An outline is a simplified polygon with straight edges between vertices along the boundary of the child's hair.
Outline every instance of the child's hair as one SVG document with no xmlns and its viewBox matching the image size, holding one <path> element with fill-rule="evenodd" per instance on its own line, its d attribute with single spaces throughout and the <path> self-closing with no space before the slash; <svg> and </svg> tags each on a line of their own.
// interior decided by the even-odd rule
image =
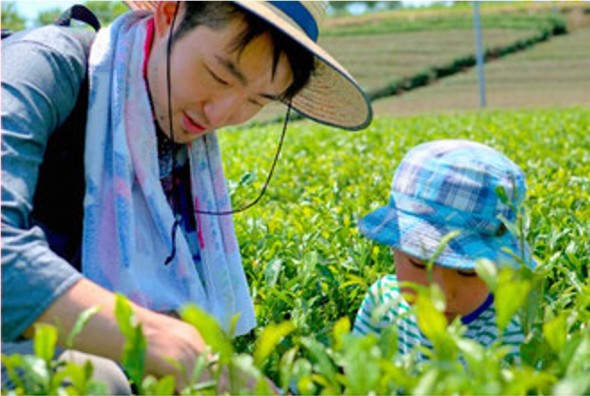
<svg viewBox="0 0 590 396">
<path fill-rule="evenodd" d="M 408 152 L 399 165 L 393 179 L 389 203 L 361 219 L 359 226 L 361 232 L 369 238 L 402 251 L 423 260 L 430 260 L 435 254 L 445 236 L 454 231 L 459 231 L 458 235 L 450 239 L 444 249 L 435 259 L 436 264 L 454 269 L 473 269 L 477 259 L 486 258 L 500 265 L 518 266 L 523 262 L 530 267 L 536 266 L 527 244 L 508 231 L 505 222 L 514 223 L 521 208 L 526 194 L 525 176 L 522 170 L 504 155 L 485 145 L 465 140 L 438 140 L 417 146 Z"/>
</svg>

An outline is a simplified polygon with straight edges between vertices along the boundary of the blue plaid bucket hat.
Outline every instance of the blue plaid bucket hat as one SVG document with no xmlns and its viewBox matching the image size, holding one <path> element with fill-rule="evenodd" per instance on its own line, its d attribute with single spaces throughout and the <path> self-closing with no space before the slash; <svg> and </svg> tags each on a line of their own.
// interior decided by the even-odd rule
<svg viewBox="0 0 590 396">
<path fill-rule="evenodd" d="M 525 177 L 522 170 L 504 155 L 485 145 L 465 140 L 439 140 L 420 145 L 412 149 L 402 160 L 394 175 L 389 203 L 366 216 L 359 223 L 360 231 L 370 239 L 396 248 L 419 259 L 428 260 L 433 257 L 445 236 L 454 231 L 459 231 L 458 235 L 450 240 L 442 252 L 435 260 L 436 265 L 457 269 L 474 269 L 477 259 L 486 258 L 499 265 L 520 266 L 513 254 L 522 259 L 532 269 L 536 264 L 530 253 L 530 249 L 525 242 L 522 251 L 520 241 L 507 230 L 501 218 L 513 223 L 516 219 L 516 214 L 512 207 L 520 208 L 526 193 Z M 497 192 L 498 187 L 504 189 L 508 201 L 504 204 Z"/>
</svg>

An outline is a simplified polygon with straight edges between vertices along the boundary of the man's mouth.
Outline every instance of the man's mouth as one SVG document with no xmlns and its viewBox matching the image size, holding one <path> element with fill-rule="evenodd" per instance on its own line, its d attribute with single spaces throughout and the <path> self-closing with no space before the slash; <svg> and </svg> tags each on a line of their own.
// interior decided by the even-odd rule
<svg viewBox="0 0 590 396">
<path fill-rule="evenodd" d="M 189 133 L 194 135 L 198 135 L 202 134 L 206 131 L 206 127 L 202 125 L 190 117 L 190 116 L 183 112 L 182 123 L 183 130 L 184 129 Z"/>
</svg>

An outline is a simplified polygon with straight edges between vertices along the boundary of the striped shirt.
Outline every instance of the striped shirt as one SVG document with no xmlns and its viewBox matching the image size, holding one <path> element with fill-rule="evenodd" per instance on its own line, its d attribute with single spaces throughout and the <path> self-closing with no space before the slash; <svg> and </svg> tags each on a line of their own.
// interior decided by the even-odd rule
<svg viewBox="0 0 590 396">
<path fill-rule="evenodd" d="M 419 329 L 416 318 L 409 305 L 401 295 L 396 275 L 386 275 L 371 286 L 359 310 L 355 321 L 353 333 L 359 335 L 374 334 L 379 335 L 384 329 L 396 324 L 398 328 L 398 351 L 400 355 L 406 355 L 412 353 L 415 346 L 419 345 L 432 350 L 432 344 Z M 488 304 L 479 313 L 468 315 L 461 320 L 467 329 L 463 337 L 476 341 L 485 347 L 489 346 L 498 339 L 498 329 L 496 323 L 496 311 L 491 297 Z M 502 338 L 502 343 L 512 347 L 506 359 L 510 361 L 519 361 L 519 348 L 524 339 L 521 327 L 517 318 L 513 318 L 507 327 Z M 423 354 L 418 352 L 417 359 L 426 361 L 427 357 Z"/>
</svg>

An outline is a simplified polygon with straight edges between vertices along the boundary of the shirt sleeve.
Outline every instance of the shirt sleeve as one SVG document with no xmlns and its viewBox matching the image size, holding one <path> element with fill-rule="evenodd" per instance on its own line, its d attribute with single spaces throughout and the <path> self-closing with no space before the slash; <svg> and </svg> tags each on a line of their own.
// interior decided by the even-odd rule
<svg viewBox="0 0 590 396">
<path fill-rule="evenodd" d="M 2 209 L 1 213 L 2 263 L 2 341 L 14 341 L 49 307 L 54 300 L 81 278 L 80 274 L 65 261 L 50 250 L 43 231 L 31 223 L 30 217 L 40 166 L 49 137 L 68 117 L 74 106 L 86 72 L 86 53 L 79 40 L 69 34 L 66 29 L 50 26 L 27 32 L 22 32 L 2 41 L 1 121 L 2 125 Z"/>
<path fill-rule="evenodd" d="M 372 334 L 380 334 L 384 329 L 393 325 L 399 317 L 409 310 L 409 306 L 402 301 L 398 282 L 396 275 L 386 275 L 373 284 L 369 289 L 359 309 L 354 323 L 353 334 L 361 335 Z"/>
</svg>

